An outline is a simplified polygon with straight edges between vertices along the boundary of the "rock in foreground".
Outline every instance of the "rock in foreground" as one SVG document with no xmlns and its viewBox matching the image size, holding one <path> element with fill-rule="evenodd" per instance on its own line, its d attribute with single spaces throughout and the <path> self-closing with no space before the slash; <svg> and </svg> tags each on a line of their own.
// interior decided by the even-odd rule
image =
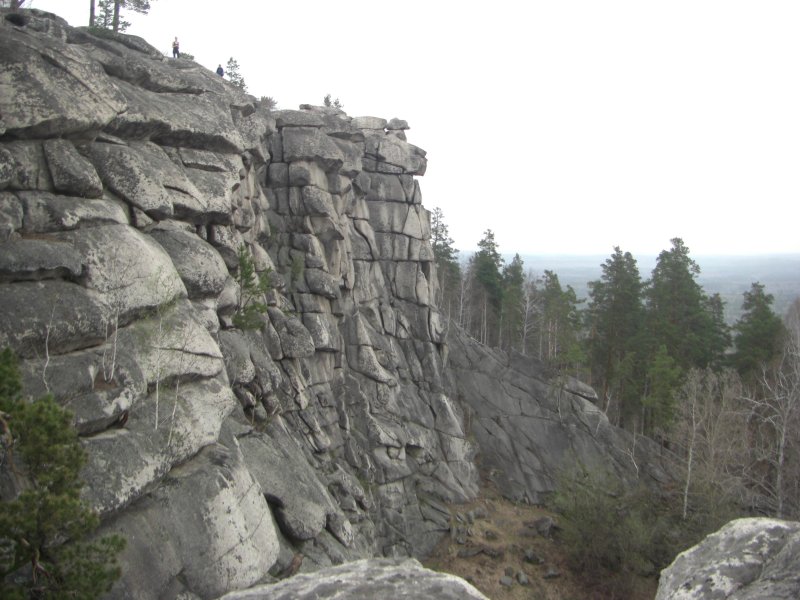
<svg viewBox="0 0 800 600">
<path fill-rule="evenodd" d="M 671 565 L 662 572 L 656 600 L 724 599 L 739 600 L 769 599 L 774 600 L 800 598 L 800 523 L 762 518 L 746 518 L 732 521 L 697 545 L 679 555 Z"/>
<path fill-rule="evenodd" d="M 229 593 L 219 600 L 307 600 L 324 598 L 331 600 L 413 599 L 434 598 L 441 600 L 487 600 L 485 596 L 464 580 L 455 576 L 426 569 L 415 559 L 365 559 L 321 570 L 315 573 L 300 575 L 276 584 L 259 586 L 248 590 Z"/>
</svg>

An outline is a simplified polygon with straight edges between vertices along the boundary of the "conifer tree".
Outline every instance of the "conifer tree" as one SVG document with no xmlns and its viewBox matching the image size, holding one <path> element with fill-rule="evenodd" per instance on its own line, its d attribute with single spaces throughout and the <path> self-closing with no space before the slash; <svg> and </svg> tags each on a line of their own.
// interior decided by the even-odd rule
<svg viewBox="0 0 800 600">
<path fill-rule="evenodd" d="M 502 338 L 503 342 L 500 347 L 518 349 L 522 350 L 520 344 L 523 321 L 524 295 L 524 275 L 523 262 L 519 254 L 515 254 L 510 264 L 504 267 L 502 275 L 502 302 L 501 306 Z"/>
<path fill-rule="evenodd" d="M 478 243 L 479 251 L 472 256 L 470 263 L 470 275 L 475 283 L 473 294 L 477 295 L 472 305 L 477 309 L 477 314 L 473 314 L 473 325 L 471 329 L 481 342 L 488 345 L 495 345 L 499 338 L 500 313 L 502 298 L 502 276 L 501 271 L 503 260 L 499 253 L 493 232 L 489 229 L 484 232 L 484 238 Z"/>
<path fill-rule="evenodd" d="M 720 341 L 727 335 L 719 329 L 720 323 L 701 287 L 696 281 L 701 269 L 689 255 L 689 250 L 680 238 L 673 238 L 671 249 L 660 253 L 646 292 L 648 330 L 654 345 L 651 357 L 660 345 L 664 345 L 668 354 L 684 370 L 694 367 L 701 369 L 719 362 L 724 348 Z"/>
<path fill-rule="evenodd" d="M 49 396 L 30 402 L 25 401 L 14 356 L 8 348 L 0 354 L 0 432 L 2 439 L 1 451 L 20 491 L 12 500 L 0 503 L 0 598 L 95 598 L 108 591 L 120 574 L 115 559 L 125 543 L 116 535 L 88 542 L 82 539 L 97 527 L 99 520 L 81 501 L 79 471 L 87 458 L 72 424 L 72 417 Z"/>
<path fill-rule="evenodd" d="M 635 407 L 629 406 L 637 402 L 642 390 L 640 386 L 632 385 L 631 370 L 636 359 L 635 355 L 642 330 L 644 314 L 643 301 L 643 286 L 636 261 L 629 252 L 622 253 L 620 247 L 614 247 L 614 253 L 601 266 L 602 272 L 601 279 L 589 283 L 589 302 L 586 321 L 589 332 L 587 343 L 591 370 L 592 384 L 596 386 L 607 409 L 611 408 L 611 412 L 617 423 L 621 414 L 628 413 Z"/>
<path fill-rule="evenodd" d="M 232 56 L 227 63 L 225 71 L 230 82 L 236 87 L 240 89 L 244 92 L 247 92 L 247 86 L 243 77 L 240 72 L 240 67 L 238 62 Z"/>
<path fill-rule="evenodd" d="M 735 335 L 734 339 L 735 349 L 732 358 L 733 365 L 743 378 L 748 379 L 759 373 L 763 365 L 769 365 L 780 354 L 785 336 L 785 328 L 780 318 L 772 311 L 773 295 L 766 293 L 764 285 L 754 281 L 749 291 L 744 292 L 743 314 L 734 326 Z"/>
<path fill-rule="evenodd" d="M 552 271 L 545 270 L 542 294 L 542 300 L 543 304 L 541 316 L 540 335 L 540 358 L 550 365 L 560 370 L 583 363 L 584 357 L 580 342 L 581 322 L 578 306 L 579 302 L 573 288 L 567 284 L 566 290 L 562 288 L 557 274 Z"/>
<path fill-rule="evenodd" d="M 450 238 L 448 228 L 444 220 L 444 215 L 440 207 L 435 207 L 431 214 L 431 236 L 430 240 L 437 272 L 439 286 L 442 294 L 441 306 L 447 309 L 448 317 L 451 313 L 450 306 L 454 299 L 454 295 L 459 286 L 461 278 L 461 269 L 458 259 L 459 251 L 453 247 L 454 241 Z"/>
</svg>

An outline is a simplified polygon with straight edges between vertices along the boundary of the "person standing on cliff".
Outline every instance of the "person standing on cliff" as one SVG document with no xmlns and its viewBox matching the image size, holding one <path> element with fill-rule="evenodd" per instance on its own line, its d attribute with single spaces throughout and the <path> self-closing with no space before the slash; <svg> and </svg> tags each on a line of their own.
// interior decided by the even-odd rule
<svg viewBox="0 0 800 600">
<path fill-rule="evenodd" d="M 176 36 L 172 44 L 172 48 L 173 58 L 179 58 L 180 53 L 179 50 L 179 42 L 177 37 Z"/>
<path fill-rule="evenodd" d="M 219 64 L 216 70 L 216 73 L 221 77 L 225 76 L 224 75 L 224 71 L 221 65 L 222 64 Z"/>
</svg>

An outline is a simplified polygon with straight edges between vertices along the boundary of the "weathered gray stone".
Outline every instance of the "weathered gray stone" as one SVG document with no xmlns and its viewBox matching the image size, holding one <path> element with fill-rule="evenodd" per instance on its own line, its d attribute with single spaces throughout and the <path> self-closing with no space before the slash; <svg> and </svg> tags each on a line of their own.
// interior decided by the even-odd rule
<svg viewBox="0 0 800 600">
<path fill-rule="evenodd" d="M 102 183 L 95 169 L 84 157 L 79 154 L 71 142 L 63 139 L 51 139 L 44 142 L 44 151 L 56 191 L 68 195 L 86 198 L 100 198 L 103 192 Z"/>
<path fill-rule="evenodd" d="M 269 311 L 270 320 L 279 337 L 283 356 L 290 358 L 298 358 L 309 357 L 313 355 L 315 350 L 315 346 L 314 341 L 310 333 L 296 317 L 284 315 L 280 310 L 271 308 Z"/>
<path fill-rule="evenodd" d="M 387 120 L 381 118 L 366 116 L 354 117 L 352 123 L 354 126 L 362 129 L 382 130 L 386 128 Z"/>
<path fill-rule="evenodd" d="M 85 444 L 90 459 L 82 472 L 86 485 L 82 495 L 93 509 L 104 515 L 120 510 L 141 496 L 144 491 L 160 480 L 175 466 L 184 462 L 204 447 L 217 442 L 222 422 L 238 404 L 224 376 L 216 378 L 182 382 L 175 380 L 162 388 L 156 387 L 131 410 L 124 428 L 112 428 L 86 439 Z"/>
<path fill-rule="evenodd" d="M 222 292 L 229 275 L 227 268 L 220 254 L 209 244 L 193 233 L 176 231 L 153 231 L 150 235 L 166 250 L 185 286 L 190 299 L 219 296 Z"/>
<path fill-rule="evenodd" d="M 24 357 L 44 356 L 48 352 L 60 353 L 95 345 L 103 341 L 108 333 L 107 326 L 111 310 L 102 296 L 73 283 L 59 280 L 32 282 L 0 283 L 0 302 L 4 315 L 0 322 L 0 347 L 8 346 L 17 354 Z"/>
<path fill-rule="evenodd" d="M 157 93 L 118 81 L 117 86 L 125 97 L 127 110 L 118 114 L 105 129 L 114 135 L 136 139 L 148 138 L 160 144 L 172 146 L 183 146 L 221 152 L 241 153 L 244 148 L 244 141 L 233 123 L 230 111 L 224 103 L 219 101 L 219 96 L 208 94 Z"/>
<path fill-rule="evenodd" d="M 89 155 L 105 185 L 112 191 L 131 205 L 140 209 L 150 216 L 157 219 L 168 218 L 174 214 L 171 196 L 150 169 L 150 164 L 141 153 L 130 147 L 111 144 L 93 143 L 90 148 Z"/>
<path fill-rule="evenodd" d="M 485 596 L 464 580 L 455 576 L 426 569 L 415 559 L 365 559 L 321 570 L 315 573 L 298 575 L 290 579 L 276 584 L 259 586 L 251 589 L 227 594 L 220 600 L 311 600 L 325 597 L 334 600 L 372 600 L 378 598 L 409 599 L 432 598 L 439 600 L 487 600 Z"/>
<path fill-rule="evenodd" d="M 121 225 L 109 225 L 55 234 L 57 238 L 70 243 L 81 256 L 83 265 L 82 282 L 90 289 L 102 294 L 106 302 L 119 315 L 115 318 L 124 322 L 140 311 L 154 308 L 186 296 L 186 289 L 166 252 L 151 238 L 142 234 L 132 227 Z"/>
<path fill-rule="evenodd" d="M 400 119 L 396 118 L 392 118 L 387 124 L 386 129 L 391 130 L 406 130 L 410 129 L 407 121 Z"/>
<path fill-rule="evenodd" d="M 45 233 L 77 229 L 108 224 L 128 224 L 128 216 L 123 203 L 113 198 L 95 199 L 76 198 L 57 195 L 46 192 L 23 192 L 16 193 L 24 209 L 23 230 L 27 233 Z"/>
<path fill-rule="evenodd" d="M 31 239 L 16 239 L 0 245 L 0 281 L 11 281 L 34 280 L 71 277 L 76 278 L 81 275 L 83 268 L 80 254 L 69 244 L 59 240 Z"/>
<path fill-rule="evenodd" d="M 312 468 L 305 459 L 299 446 L 287 433 L 281 418 L 269 426 L 266 434 L 253 434 L 240 439 L 244 459 L 255 479 L 259 482 L 274 513 L 282 532 L 291 539 L 298 540 L 312 539 L 328 525 L 328 514 L 341 514 L 328 492 Z"/>
<path fill-rule="evenodd" d="M 11 153 L 0 145 L 0 190 L 6 189 L 11 182 L 14 175 L 14 159 Z"/>
<path fill-rule="evenodd" d="M 125 537 L 127 544 L 120 559 L 130 568 L 125 569 L 109 595 L 113 598 L 128 599 L 160 596 L 178 582 L 199 598 L 212 598 L 231 589 L 243 588 L 262 580 L 278 556 L 277 535 L 269 509 L 259 486 L 245 466 L 238 445 L 232 436 L 223 434 L 221 441 L 208 446 L 189 462 L 172 470 L 167 478 L 121 517 L 100 530 L 99 534 L 117 533 Z"/>
<path fill-rule="evenodd" d="M 366 146 L 365 153 L 376 160 L 389 166 L 396 167 L 397 172 L 415 175 L 424 175 L 427 164 L 425 151 L 393 136 L 368 135 L 365 140 Z M 365 169 L 368 170 L 367 165 L 365 161 Z"/>
<path fill-rule="evenodd" d="M 38 141 L 19 140 L 5 144 L 5 149 L 11 157 L 10 166 L 11 177 L 6 187 L 16 190 L 27 190 L 54 191 L 54 186 L 44 154 L 42 143 Z"/>
<path fill-rule="evenodd" d="M 344 160 L 344 156 L 335 142 L 319 129 L 312 127 L 287 127 L 282 130 L 283 144 L 283 162 L 297 161 L 318 162 L 327 170 L 339 169 Z"/>
<path fill-rule="evenodd" d="M 0 192 L 0 243 L 5 243 L 14 237 L 17 231 L 22 228 L 23 220 L 23 207 L 17 195 L 6 192 Z"/>
<path fill-rule="evenodd" d="M 661 573 L 656 600 L 680 600 L 722 598 L 733 600 L 788 599 L 800 597 L 800 523 L 764 518 L 747 518 L 732 521 L 695 546 L 683 552 Z"/>
<path fill-rule="evenodd" d="M 53 136 L 101 129 L 126 107 L 125 99 L 98 63 L 91 61 L 80 46 L 69 44 L 50 36 L 32 35 L 23 28 L 10 27 L 4 20 L 0 37 L 0 97 L 0 108 L 7 134 L 23 137 L 27 135 L 34 137 Z"/>
</svg>

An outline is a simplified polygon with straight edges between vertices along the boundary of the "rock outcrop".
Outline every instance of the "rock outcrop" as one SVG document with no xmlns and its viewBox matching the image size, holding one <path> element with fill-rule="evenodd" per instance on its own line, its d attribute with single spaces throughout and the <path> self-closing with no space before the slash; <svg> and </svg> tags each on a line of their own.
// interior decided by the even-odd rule
<svg viewBox="0 0 800 600">
<path fill-rule="evenodd" d="M 732 521 L 694 547 L 680 554 L 670 566 L 662 572 L 656 600 L 695 600 L 708 599 L 753 600 L 759 599 L 788 600 L 800 597 L 800 523 L 764 518 L 745 518 Z"/>
<path fill-rule="evenodd" d="M 635 485 L 642 482 L 655 488 L 675 480 L 673 466 L 657 445 L 647 438 L 637 437 L 610 424 L 606 416 L 597 406 L 597 396 L 593 389 L 568 376 L 555 377 L 538 361 L 515 353 L 510 355 L 485 347 L 455 328 L 448 337 L 449 358 L 447 365 L 450 395 L 464 406 L 469 418 L 469 428 L 479 446 L 481 465 L 505 496 L 514 500 L 541 505 L 555 489 L 559 475 L 577 468 L 606 474 Z"/>
<path fill-rule="evenodd" d="M 368 557 L 424 556 L 451 527 L 447 503 L 471 500 L 478 491 L 477 452 L 509 497 L 536 502 L 553 487 L 557 471 L 567 463 L 602 464 L 625 478 L 644 470 L 657 480 L 663 473 L 656 460 L 611 426 L 589 400 L 592 392 L 570 381 L 553 387 L 541 368 L 520 357 L 504 357 L 449 329 L 434 303 L 437 293 L 429 226 L 417 178 L 426 172 L 426 152 L 407 142 L 405 121 L 350 116 L 321 106 L 274 112 L 193 61 L 166 58 L 140 38 L 72 28 L 56 16 L 34 11 L 0 12 L 0 301 L 0 346 L 9 346 L 20 356 L 26 393 L 35 398 L 48 392 L 72 411 L 88 455 L 85 498 L 104 518 L 100 534 L 117 531 L 127 538 L 122 576 L 111 597 L 214 597 L 286 574 L 298 563 L 301 572 Z M 241 278 L 243 263 L 269 278 L 270 286 L 257 328 L 242 330 L 233 323 L 250 298 Z M 13 477 L 0 478 L 0 495 L 14 495 Z"/>
<path fill-rule="evenodd" d="M 273 585 L 257 586 L 248 590 L 228 593 L 221 600 L 312 600 L 323 598 L 334 600 L 371 600 L 379 598 L 404 599 L 414 600 L 424 598 L 435 598 L 439 600 L 486 600 L 485 596 L 464 580 L 454 576 L 425 569 L 415 559 L 363 559 L 340 566 L 326 568 L 312 574 L 304 574 Z"/>
</svg>

